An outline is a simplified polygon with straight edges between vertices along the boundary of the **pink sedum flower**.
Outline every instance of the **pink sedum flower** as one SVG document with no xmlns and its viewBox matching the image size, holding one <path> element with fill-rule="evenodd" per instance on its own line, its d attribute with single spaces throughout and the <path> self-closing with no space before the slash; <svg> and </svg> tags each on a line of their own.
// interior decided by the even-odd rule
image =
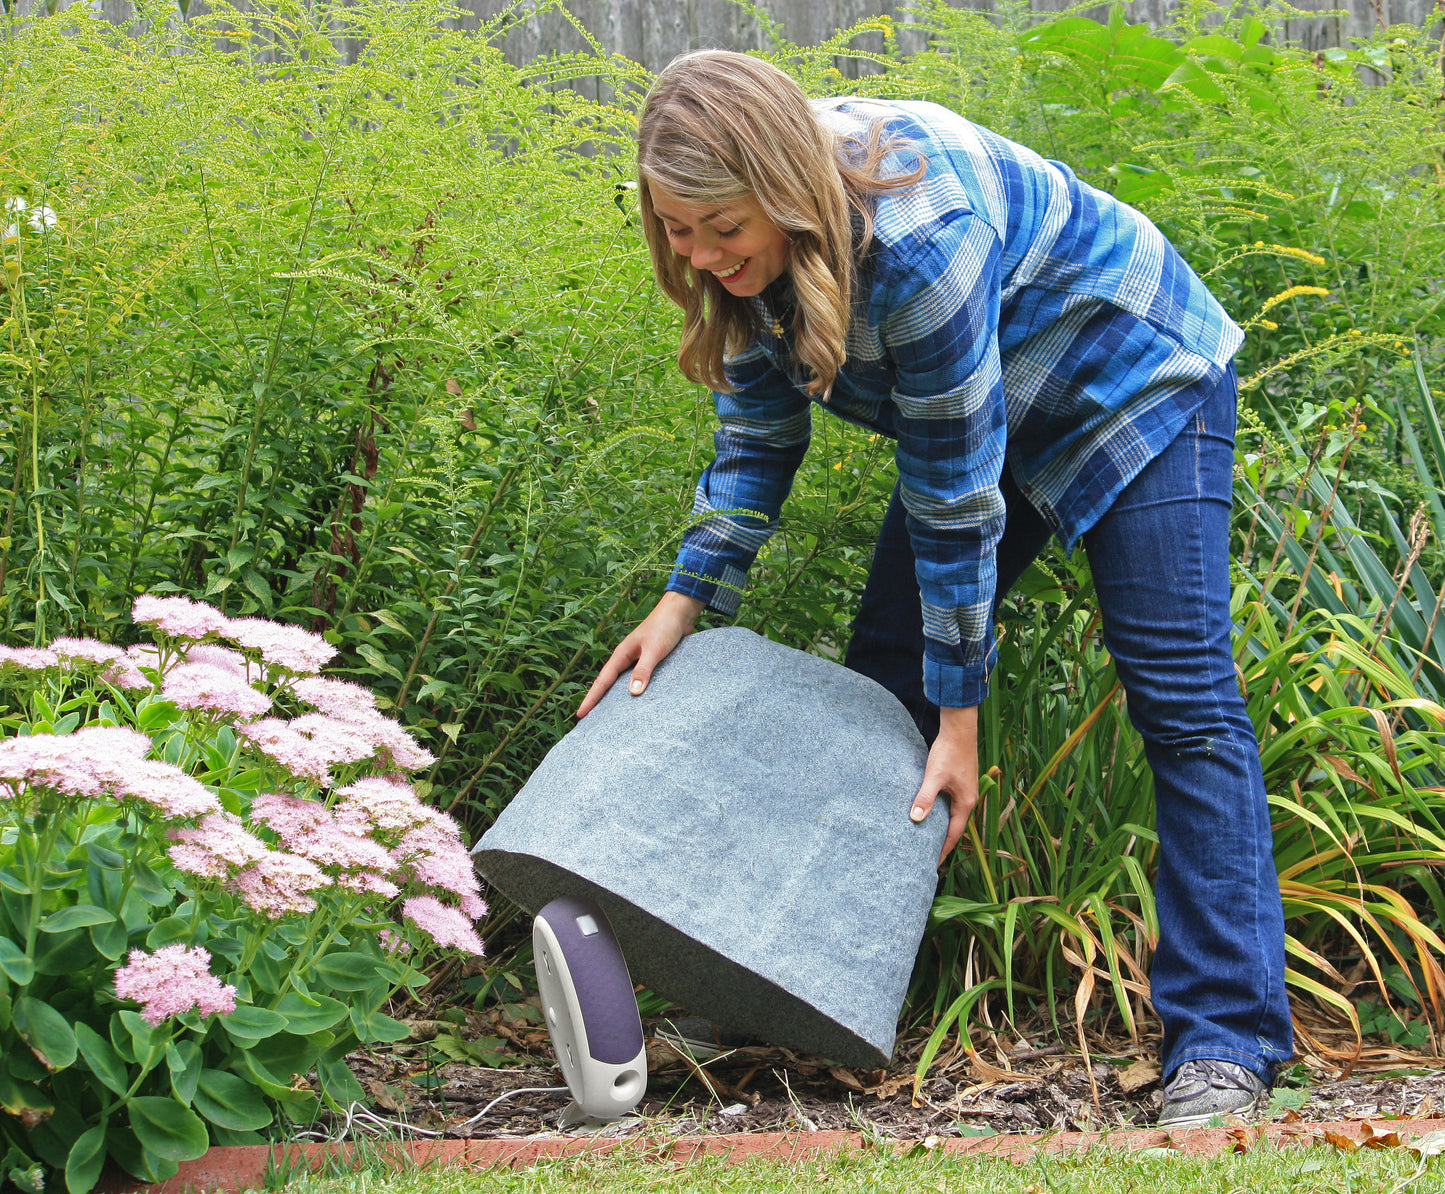
<svg viewBox="0 0 1445 1194">
<path fill-rule="evenodd" d="M 225 632 L 229 620 L 214 607 L 183 597 L 162 597 L 143 595 L 136 599 L 132 612 L 133 621 L 139 624 L 151 625 L 170 637 L 194 641 Z"/>
<path fill-rule="evenodd" d="M 332 764 L 357 762 L 370 758 L 375 752 L 375 747 L 371 740 L 355 726 L 327 715 L 318 713 L 303 715 L 292 719 L 290 723 L 292 729 L 306 736 Z"/>
<path fill-rule="evenodd" d="M 416 896 L 403 902 L 403 916 L 414 923 L 439 945 L 455 947 L 477 955 L 484 953 L 483 944 L 470 919 L 460 909 L 446 905 L 433 896 Z"/>
<path fill-rule="evenodd" d="M 255 618 L 229 619 L 222 635 L 243 647 L 257 651 L 266 663 L 300 675 L 313 675 L 338 653 L 324 638 L 298 627 Z"/>
<path fill-rule="evenodd" d="M 151 805 L 169 819 L 185 819 L 219 811 L 220 805 L 211 791 L 180 768 L 166 762 L 144 757 L 152 744 L 143 733 L 116 727 L 85 727 L 67 735 L 42 734 L 5 740 L 0 746 L 0 783 L 7 781 L 12 792 L 18 792 L 22 785 L 89 800 L 107 795 L 117 799 L 133 798 Z"/>
<path fill-rule="evenodd" d="M 380 944 L 385 951 L 392 954 L 403 954 L 410 951 L 410 944 L 403 936 L 389 929 L 382 928 L 378 932 L 378 939 Z"/>
<path fill-rule="evenodd" d="M 259 821 L 275 831 L 284 844 L 296 837 L 314 832 L 331 821 L 330 810 L 321 803 L 284 794 L 266 793 L 254 797 L 249 814 L 253 821 Z"/>
<path fill-rule="evenodd" d="M 211 956 L 204 948 L 175 944 L 161 948 L 149 956 L 139 948 L 130 952 L 127 965 L 115 971 L 116 996 L 143 1004 L 141 1018 L 153 1026 L 194 1009 L 203 1016 L 235 1012 L 236 987 L 222 982 L 209 971 Z"/>
<path fill-rule="evenodd" d="M 245 656 L 238 652 L 214 643 L 203 642 L 191 645 L 185 653 L 185 662 L 192 664 L 202 664 L 232 672 L 246 678 L 249 673 L 249 663 Z"/>
<path fill-rule="evenodd" d="M 382 755 L 384 763 L 389 763 L 393 769 L 404 771 L 415 771 L 431 766 L 437 761 L 435 755 L 417 743 L 413 736 L 394 720 L 380 716 L 366 725 Z"/>
<path fill-rule="evenodd" d="M 344 799 L 332 809 L 338 819 L 354 825 L 389 831 L 403 831 L 427 821 L 430 811 L 419 799 L 410 785 L 386 777 L 363 777 L 336 791 Z"/>
<path fill-rule="evenodd" d="M 109 665 L 125 658 L 125 650 L 93 639 L 82 639 L 59 637 L 51 642 L 49 650 L 54 653 L 61 662 L 70 664 Z"/>
<path fill-rule="evenodd" d="M 240 818 L 223 810 L 205 817 L 196 827 L 171 830 L 169 836 L 174 844 L 167 850 L 172 862 L 180 869 L 203 878 L 225 880 L 236 870 L 260 862 L 269 852 L 267 845 L 247 830 Z"/>
<path fill-rule="evenodd" d="M 276 718 L 265 718 L 255 722 L 238 724 L 235 728 L 238 735 L 297 777 L 309 780 L 323 787 L 331 784 L 330 761 L 321 745 L 292 728 L 289 722 Z"/>
<path fill-rule="evenodd" d="M 250 719 L 259 718 L 271 710 L 271 698 L 251 686 L 241 674 L 205 663 L 186 662 L 171 670 L 165 678 L 162 695 L 180 708 L 219 715 L 228 715 Z"/>
<path fill-rule="evenodd" d="M 101 679 L 114 687 L 134 691 L 152 689 L 152 683 L 128 657 L 123 657 L 102 672 Z"/>
<path fill-rule="evenodd" d="M 459 836 L 460 831 L 450 817 L 428 808 L 431 819 L 406 831 L 392 855 L 399 869 L 425 886 L 437 888 L 459 897 L 462 910 L 474 919 L 486 913 L 486 905 L 481 899 L 479 882 L 470 857 Z"/>
<path fill-rule="evenodd" d="M 368 754 L 378 753 L 384 765 L 396 770 L 413 771 L 432 765 L 436 760 L 406 729 L 393 719 L 384 716 L 377 710 L 374 697 L 368 690 L 356 684 L 317 677 L 298 679 L 292 687 L 296 695 L 336 722 L 346 724 L 355 733 L 362 735 L 371 747 Z"/>
<path fill-rule="evenodd" d="M 262 840 L 251 834 L 236 815 L 224 811 L 207 816 L 198 827 L 171 831 L 170 859 L 178 868 L 199 877 L 227 882 L 249 907 L 271 919 L 315 911 L 316 901 L 307 893 L 329 885 L 332 880 L 310 859 L 271 849 Z"/>
<path fill-rule="evenodd" d="M 48 790 L 63 795 L 86 799 L 108 796 L 118 799 L 133 798 L 151 805 L 169 819 L 185 819 L 220 811 L 219 803 L 211 791 L 180 768 L 166 762 L 144 757 L 152 745 L 148 736 L 132 730 L 115 727 L 85 727 L 67 735 L 40 734 L 0 741 L 0 782 L 16 794 L 22 787 Z"/>
<path fill-rule="evenodd" d="M 39 648 L 13 648 L 0 646 L 0 674 L 16 672 L 26 672 L 41 671 L 57 666 L 59 662 L 58 656 L 52 651 Z"/>
<path fill-rule="evenodd" d="M 266 856 L 238 874 L 234 881 L 235 888 L 245 903 L 254 910 L 271 919 L 278 919 L 289 914 L 306 914 L 315 910 L 316 902 L 308 893 L 330 885 L 332 880 L 314 863 L 301 857 L 269 850 Z"/>
<path fill-rule="evenodd" d="M 295 680 L 292 688 L 298 698 L 311 705 L 320 712 L 343 720 L 365 718 L 377 714 L 375 698 L 367 688 L 354 683 L 319 677 L 306 677 Z"/>
<path fill-rule="evenodd" d="M 300 836 L 288 845 L 289 849 L 329 870 L 353 871 L 362 870 L 386 872 L 392 867 L 392 859 L 386 848 L 366 837 L 348 832 L 344 827 L 332 823 L 310 834 Z"/>
<path fill-rule="evenodd" d="M 137 644 L 128 648 L 126 652 L 127 659 L 138 668 L 145 667 L 156 669 L 161 666 L 161 653 L 158 647 L 151 644 Z"/>
<path fill-rule="evenodd" d="M 167 819 L 188 819 L 220 812 L 221 806 L 215 795 L 206 786 L 177 766 L 163 761 L 146 759 L 138 762 L 128 771 L 124 780 L 116 789 L 116 796 L 128 796 L 152 805 Z"/>
<path fill-rule="evenodd" d="M 41 734 L 7 739 L 0 743 L 0 783 L 18 795 L 22 787 L 44 789 L 62 795 L 88 799 L 113 794 L 128 783 L 128 775 L 140 766 L 152 744 L 148 737 L 136 731 L 115 727 L 85 727 L 67 735 Z"/>
<path fill-rule="evenodd" d="M 408 767 L 432 761 L 432 756 L 417 746 L 399 725 L 374 713 L 366 720 L 345 718 L 319 713 L 300 715 L 288 721 L 274 717 L 236 726 L 237 733 L 295 775 L 312 781 L 323 787 L 331 785 L 331 767 L 377 758 L 384 764 L 396 765 L 398 754 L 406 759 Z"/>
<path fill-rule="evenodd" d="M 375 877 L 385 881 L 388 895 L 396 895 L 400 890 L 385 877 L 393 867 L 392 857 L 385 848 L 351 826 L 337 821 L 330 809 L 317 802 L 279 794 L 263 794 L 253 801 L 251 815 L 274 830 L 287 851 L 310 860 L 330 872 L 381 872 Z M 354 890 L 383 892 L 374 882 L 361 886 L 338 878 L 337 882 Z"/>
</svg>

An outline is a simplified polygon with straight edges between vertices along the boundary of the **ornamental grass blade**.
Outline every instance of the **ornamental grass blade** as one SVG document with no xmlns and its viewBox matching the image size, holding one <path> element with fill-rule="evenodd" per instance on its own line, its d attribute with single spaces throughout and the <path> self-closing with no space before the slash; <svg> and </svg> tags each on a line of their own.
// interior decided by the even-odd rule
<svg viewBox="0 0 1445 1194">
<path fill-rule="evenodd" d="M 1357 1040 L 1363 1039 L 1357 1013 L 1352 1002 L 1337 992 L 1314 979 L 1287 966 L 1285 973 L 1286 984 L 1313 995 L 1323 1002 L 1343 1012 L 1351 1025 Z"/>
<path fill-rule="evenodd" d="M 957 997 L 940 1019 L 928 1038 L 915 1069 L 913 1085 L 913 1098 L 917 1098 L 923 1080 L 951 1030 L 956 1026 L 960 1037 L 966 1040 L 968 1036 L 967 1020 L 975 1004 L 990 991 L 1001 989 L 1004 985 L 1001 979 L 993 978 L 969 988 Z"/>
</svg>

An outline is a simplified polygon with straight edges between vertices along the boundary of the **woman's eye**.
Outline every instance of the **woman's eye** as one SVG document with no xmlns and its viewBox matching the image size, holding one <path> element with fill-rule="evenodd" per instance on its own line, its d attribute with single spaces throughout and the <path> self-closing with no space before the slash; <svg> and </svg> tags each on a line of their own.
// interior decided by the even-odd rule
<svg viewBox="0 0 1445 1194">
<path fill-rule="evenodd" d="M 675 239 L 680 238 L 685 235 L 686 230 L 670 228 L 665 228 L 666 235 L 670 238 Z"/>
<path fill-rule="evenodd" d="M 736 235 L 742 231 L 741 226 L 735 226 L 728 229 L 719 231 L 720 238 L 730 238 Z"/>
</svg>

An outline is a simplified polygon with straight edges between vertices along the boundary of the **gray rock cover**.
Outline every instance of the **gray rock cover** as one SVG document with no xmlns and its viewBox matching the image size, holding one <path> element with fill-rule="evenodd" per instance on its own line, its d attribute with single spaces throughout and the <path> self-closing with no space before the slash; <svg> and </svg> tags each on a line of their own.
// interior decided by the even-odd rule
<svg viewBox="0 0 1445 1194">
<path fill-rule="evenodd" d="M 610 919 L 635 981 L 728 1028 L 849 1065 L 880 1066 L 892 1055 L 896 1023 L 933 896 L 948 812 L 942 800 L 920 826 L 907 817 L 926 763 L 926 748 L 904 708 L 882 686 L 837 664 L 769 641 L 743 628 L 721 628 L 688 636 L 658 669 L 644 695 L 631 697 L 625 673 L 593 711 L 555 747 L 473 850 L 476 867 L 489 882 L 532 915 L 558 895 L 595 899 Z"/>
</svg>

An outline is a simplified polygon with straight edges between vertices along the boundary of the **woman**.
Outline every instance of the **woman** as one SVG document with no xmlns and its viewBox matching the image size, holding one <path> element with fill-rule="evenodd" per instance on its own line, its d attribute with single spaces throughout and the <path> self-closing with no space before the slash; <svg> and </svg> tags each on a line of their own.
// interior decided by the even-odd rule
<svg viewBox="0 0 1445 1194">
<path fill-rule="evenodd" d="M 745 55 L 706 51 L 675 60 L 648 95 L 639 130 L 639 199 L 658 284 L 685 311 L 679 367 L 715 391 L 717 456 L 698 482 L 695 513 L 664 595 L 606 663 L 577 712 L 582 717 L 628 668 L 634 695 L 707 607 L 732 614 L 753 558 L 771 530 L 808 443 L 811 404 L 895 438 L 899 482 L 885 517 L 846 662 L 896 693 L 932 745 L 910 816 L 920 822 L 945 795 L 950 816 L 944 856 L 958 843 L 977 798 L 977 715 L 995 660 L 993 617 L 999 600 L 1054 533 L 1068 549 L 1082 540 L 1095 578 L 1104 631 L 1155 778 L 1160 854 L 1156 894 L 1161 934 L 1152 972 L 1152 1001 L 1164 1024 L 1165 1127 L 1258 1110 L 1293 1042 L 1283 962 L 1283 921 L 1257 744 L 1238 691 L 1230 645 L 1228 546 L 1236 392 L 1231 359 L 1243 335 L 1146 218 L 1077 179 L 1072 172 L 932 104 L 848 99 L 811 104 L 786 74 Z"/>
</svg>

